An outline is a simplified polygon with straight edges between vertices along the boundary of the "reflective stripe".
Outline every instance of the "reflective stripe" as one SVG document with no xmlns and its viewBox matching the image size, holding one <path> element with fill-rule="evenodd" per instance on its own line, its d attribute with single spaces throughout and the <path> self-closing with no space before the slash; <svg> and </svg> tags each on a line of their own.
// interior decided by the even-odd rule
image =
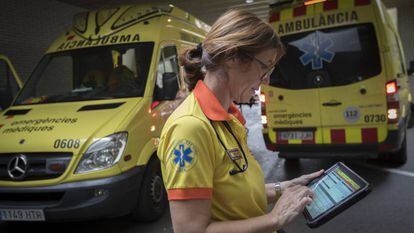
<svg viewBox="0 0 414 233">
<path fill-rule="evenodd" d="M 283 9 L 279 11 L 275 8 L 270 10 L 270 16 L 269 21 L 270 23 L 280 21 L 288 20 L 297 17 L 306 16 L 304 15 L 310 16 L 334 10 L 338 10 L 357 7 L 364 6 L 371 4 L 371 0 L 326 0 L 328 1 L 313 4 L 309 5 L 305 5 L 299 6 L 292 8 Z"/>
<path fill-rule="evenodd" d="M 313 140 L 298 140 L 300 139 L 283 140 L 279 137 L 278 133 L 274 131 L 270 131 L 265 135 L 269 138 L 266 139 L 274 145 L 281 144 L 285 145 L 288 144 L 351 144 L 366 143 L 370 144 L 383 142 L 387 137 L 389 129 L 385 125 L 381 126 L 369 128 L 352 127 L 341 129 L 334 129 L 324 128 L 324 141 L 322 141 L 322 136 L 319 132 L 323 130 L 319 128 L 314 132 L 314 136 Z"/>
<path fill-rule="evenodd" d="M 199 199 L 211 199 L 213 191 L 212 188 L 185 188 L 181 189 L 169 189 L 168 192 L 168 199 L 171 200 L 180 200 Z"/>
<path fill-rule="evenodd" d="M 298 17 L 301 16 L 306 15 L 307 10 L 307 6 L 303 5 L 304 6 L 297 7 L 293 9 L 293 15 L 294 17 Z"/>
<path fill-rule="evenodd" d="M 293 18 L 293 9 L 291 8 L 283 10 L 282 10 L 280 15 L 280 19 L 281 21 L 286 20 L 288 20 Z"/>
<path fill-rule="evenodd" d="M 357 127 L 350 127 L 345 129 L 345 133 L 346 143 L 360 143 L 362 142 L 361 135 L 361 128 Z"/>
<path fill-rule="evenodd" d="M 333 129 L 330 131 L 331 135 L 331 143 L 334 144 L 342 144 L 346 143 L 345 130 L 346 129 Z"/>
<path fill-rule="evenodd" d="M 361 131 L 362 139 L 362 143 L 377 143 L 378 141 L 378 137 L 377 128 L 362 128 Z"/>
<path fill-rule="evenodd" d="M 338 9 L 338 2 L 335 0 L 331 0 L 333 1 L 329 1 L 323 2 L 323 10 L 326 11 L 334 10 Z"/>
</svg>

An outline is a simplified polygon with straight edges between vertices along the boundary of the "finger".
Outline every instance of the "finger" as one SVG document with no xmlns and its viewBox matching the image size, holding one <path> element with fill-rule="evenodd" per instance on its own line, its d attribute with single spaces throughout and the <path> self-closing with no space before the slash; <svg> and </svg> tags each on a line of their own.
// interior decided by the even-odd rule
<svg viewBox="0 0 414 233">
<path fill-rule="evenodd" d="M 297 205 L 297 210 L 298 212 L 302 212 L 304 210 L 305 206 L 309 205 L 312 201 L 312 199 L 308 197 L 305 197 L 301 199 L 298 206 Z"/>
<path fill-rule="evenodd" d="M 301 186 L 297 191 L 296 189 L 295 196 L 298 200 L 299 200 L 304 197 L 307 197 L 308 195 L 308 190 L 310 189 L 304 186 Z"/>
<path fill-rule="evenodd" d="M 312 203 L 313 199 L 309 197 L 306 197 L 302 199 L 303 206 L 304 206 L 308 205 Z"/>
<path fill-rule="evenodd" d="M 313 191 L 309 188 L 306 186 L 301 186 L 303 187 L 299 190 L 297 192 L 299 196 L 306 196 L 313 197 L 314 195 Z"/>
<path fill-rule="evenodd" d="M 309 197 L 313 199 L 314 199 L 315 195 L 313 191 L 311 190 L 309 190 L 307 194 L 308 196 Z"/>
<path fill-rule="evenodd" d="M 307 175 L 307 178 L 312 179 L 313 179 L 322 175 L 324 171 L 324 169 L 322 169 L 318 171 Z"/>
</svg>

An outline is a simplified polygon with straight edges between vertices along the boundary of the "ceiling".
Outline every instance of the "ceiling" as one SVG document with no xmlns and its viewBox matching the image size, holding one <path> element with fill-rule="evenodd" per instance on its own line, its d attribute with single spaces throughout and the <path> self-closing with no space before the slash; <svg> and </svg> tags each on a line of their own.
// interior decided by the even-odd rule
<svg viewBox="0 0 414 233">
<path fill-rule="evenodd" d="M 248 3 L 244 0 L 119 0 L 115 1 L 105 0 L 56 0 L 58 1 L 83 8 L 88 10 L 119 5 L 143 3 L 162 4 L 172 4 L 185 10 L 211 25 L 221 14 L 227 10 L 236 8 L 246 10 L 256 14 L 260 18 L 267 20 L 268 16 L 269 2 L 279 1 L 277 0 L 255 0 L 251 3 Z M 383 0 L 383 1 L 387 7 L 406 7 L 414 4 L 414 0 Z"/>
</svg>

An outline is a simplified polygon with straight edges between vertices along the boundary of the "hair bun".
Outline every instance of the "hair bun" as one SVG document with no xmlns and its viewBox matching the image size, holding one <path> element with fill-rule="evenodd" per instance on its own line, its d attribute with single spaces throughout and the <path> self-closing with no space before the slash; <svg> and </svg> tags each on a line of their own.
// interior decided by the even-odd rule
<svg viewBox="0 0 414 233">
<path fill-rule="evenodd" d="M 200 43 L 199 45 L 198 43 L 197 47 L 191 49 L 187 49 L 179 58 L 180 62 L 180 65 L 183 66 L 185 73 L 185 81 L 190 91 L 193 90 L 198 80 L 203 80 L 204 78 L 204 73 L 202 70 L 202 60 L 203 50 Z"/>
</svg>

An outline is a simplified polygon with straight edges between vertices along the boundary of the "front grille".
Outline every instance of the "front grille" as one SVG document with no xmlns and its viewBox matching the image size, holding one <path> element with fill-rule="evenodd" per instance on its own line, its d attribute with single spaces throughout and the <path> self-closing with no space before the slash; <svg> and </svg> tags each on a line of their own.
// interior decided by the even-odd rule
<svg viewBox="0 0 414 233">
<path fill-rule="evenodd" d="M 72 153 L 52 153 L 22 153 L 4 154 L 0 154 L 0 180 L 5 181 L 20 181 L 41 180 L 57 178 L 64 173 L 66 169 L 69 164 L 72 157 Z M 9 174 L 9 164 L 15 157 L 20 155 L 24 155 L 27 160 L 27 164 L 26 175 L 20 178 L 16 179 L 11 178 Z M 61 164 L 61 170 L 54 170 L 49 167 L 53 164 Z M 21 172 L 16 171 L 18 175 Z"/>
</svg>

